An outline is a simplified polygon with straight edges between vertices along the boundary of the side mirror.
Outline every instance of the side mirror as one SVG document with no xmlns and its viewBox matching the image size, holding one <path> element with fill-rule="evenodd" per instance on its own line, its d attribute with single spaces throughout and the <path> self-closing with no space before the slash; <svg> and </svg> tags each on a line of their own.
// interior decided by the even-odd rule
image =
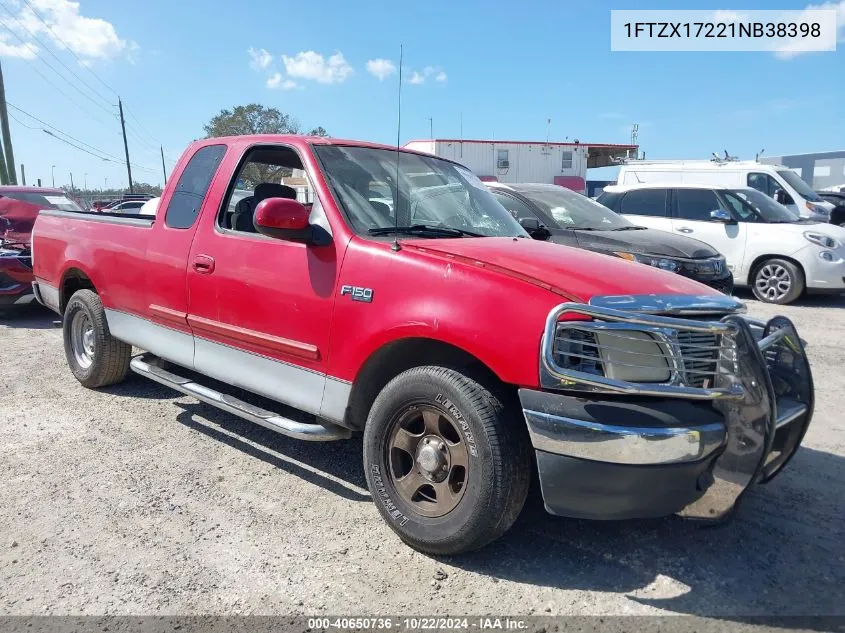
<svg viewBox="0 0 845 633">
<path fill-rule="evenodd" d="M 541 224 L 538 218 L 532 217 L 523 217 L 518 220 L 523 229 L 534 239 L 541 240 L 545 240 L 551 235 L 547 228 Z"/>
<path fill-rule="evenodd" d="M 710 218 L 714 221 L 721 222 L 727 224 L 735 224 L 736 222 L 733 218 L 729 212 L 723 209 L 718 209 L 710 212 Z"/>
<path fill-rule="evenodd" d="M 258 232 L 271 237 L 295 241 L 310 242 L 312 233 L 308 211 L 302 204 L 295 200 L 284 198 L 269 198 L 260 202 L 255 209 L 253 220 L 254 225 Z"/>
</svg>

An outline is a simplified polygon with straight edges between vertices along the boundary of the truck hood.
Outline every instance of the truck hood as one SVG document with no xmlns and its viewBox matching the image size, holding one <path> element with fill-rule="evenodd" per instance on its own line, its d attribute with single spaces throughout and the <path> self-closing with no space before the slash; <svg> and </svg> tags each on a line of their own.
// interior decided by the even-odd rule
<svg viewBox="0 0 845 633">
<path fill-rule="evenodd" d="M 478 266 L 546 288 L 573 301 L 588 302 L 593 296 L 608 295 L 652 294 L 721 296 L 719 292 L 695 281 L 676 274 L 633 262 L 576 248 L 524 238 L 491 238 L 420 239 L 402 240 L 403 246 L 451 260 L 457 260 L 472 266 Z"/>
</svg>

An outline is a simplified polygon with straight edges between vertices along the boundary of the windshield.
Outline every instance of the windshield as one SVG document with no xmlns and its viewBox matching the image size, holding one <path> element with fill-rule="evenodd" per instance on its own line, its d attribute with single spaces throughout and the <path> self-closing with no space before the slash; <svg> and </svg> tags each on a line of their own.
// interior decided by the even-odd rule
<svg viewBox="0 0 845 633">
<path fill-rule="evenodd" d="M 821 201 L 821 199 L 809 185 L 798 176 L 795 172 L 788 170 L 777 170 L 777 174 L 783 178 L 800 196 L 809 201 Z"/>
<path fill-rule="evenodd" d="M 634 226 L 630 221 L 615 213 L 603 205 L 575 192 L 559 186 L 550 186 L 541 188 L 519 188 L 515 190 L 541 208 L 546 214 L 550 216 L 563 228 L 606 230 L 625 228 Z"/>
<path fill-rule="evenodd" d="M 39 209 L 55 209 L 67 211 L 83 211 L 83 209 L 68 197 L 61 193 L 16 192 L 8 192 L 1 195 L 5 197 L 29 203 L 39 207 Z"/>
<path fill-rule="evenodd" d="M 763 221 L 775 223 L 794 222 L 799 220 L 799 215 L 773 200 L 768 196 L 754 189 L 724 190 L 720 191 L 739 218 L 744 221 L 757 221 L 757 217 L 761 217 Z"/>
<path fill-rule="evenodd" d="M 356 232 L 362 234 L 395 226 L 406 227 L 420 225 L 453 229 L 485 236 L 528 236 L 521 226 L 492 196 L 480 180 L 469 171 L 453 163 L 432 157 L 384 149 L 325 145 L 314 147 L 314 151 L 321 163 L 328 181 Z M 398 221 L 395 214 L 398 208 Z"/>
</svg>

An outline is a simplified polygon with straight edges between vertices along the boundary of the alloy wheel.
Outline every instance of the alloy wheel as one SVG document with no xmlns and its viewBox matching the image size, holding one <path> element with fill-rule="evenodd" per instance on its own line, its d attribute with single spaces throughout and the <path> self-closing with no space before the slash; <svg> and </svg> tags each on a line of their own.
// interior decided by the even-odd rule
<svg viewBox="0 0 845 633">
<path fill-rule="evenodd" d="M 771 263 L 763 266 L 757 274 L 755 281 L 755 285 L 759 295 L 769 301 L 780 301 L 790 292 L 793 282 L 792 278 L 788 270 L 779 264 Z"/>
<path fill-rule="evenodd" d="M 388 436 L 385 449 L 390 479 L 398 494 L 414 511 L 423 516 L 434 518 L 446 515 L 458 505 L 465 491 L 469 467 L 469 461 L 466 443 L 454 418 L 443 409 L 427 404 L 411 406 L 397 417 Z"/>
</svg>

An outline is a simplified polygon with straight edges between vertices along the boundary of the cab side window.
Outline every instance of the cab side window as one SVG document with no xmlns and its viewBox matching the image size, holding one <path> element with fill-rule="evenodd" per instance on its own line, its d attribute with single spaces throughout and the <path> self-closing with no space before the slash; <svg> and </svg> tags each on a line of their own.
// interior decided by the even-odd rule
<svg viewBox="0 0 845 633">
<path fill-rule="evenodd" d="M 177 183 L 167 208 L 165 216 L 165 223 L 169 228 L 186 229 L 192 227 L 198 215 L 211 182 L 226 151 L 226 145 L 210 145 L 201 148 L 195 152 L 185 167 Z"/>
<path fill-rule="evenodd" d="M 659 217 L 667 217 L 666 201 L 667 195 L 667 189 L 644 189 L 628 191 L 624 196 L 620 204 L 619 213 L 626 214 Z"/>
<path fill-rule="evenodd" d="M 696 221 L 711 221 L 710 212 L 723 208 L 716 195 L 712 190 L 706 189 L 676 189 L 675 194 L 678 218 Z"/>
<path fill-rule="evenodd" d="M 494 198 L 517 220 L 524 218 L 536 218 L 543 222 L 543 218 L 538 218 L 537 214 L 527 205 L 521 201 L 508 195 L 496 191 L 492 191 Z"/>
</svg>

